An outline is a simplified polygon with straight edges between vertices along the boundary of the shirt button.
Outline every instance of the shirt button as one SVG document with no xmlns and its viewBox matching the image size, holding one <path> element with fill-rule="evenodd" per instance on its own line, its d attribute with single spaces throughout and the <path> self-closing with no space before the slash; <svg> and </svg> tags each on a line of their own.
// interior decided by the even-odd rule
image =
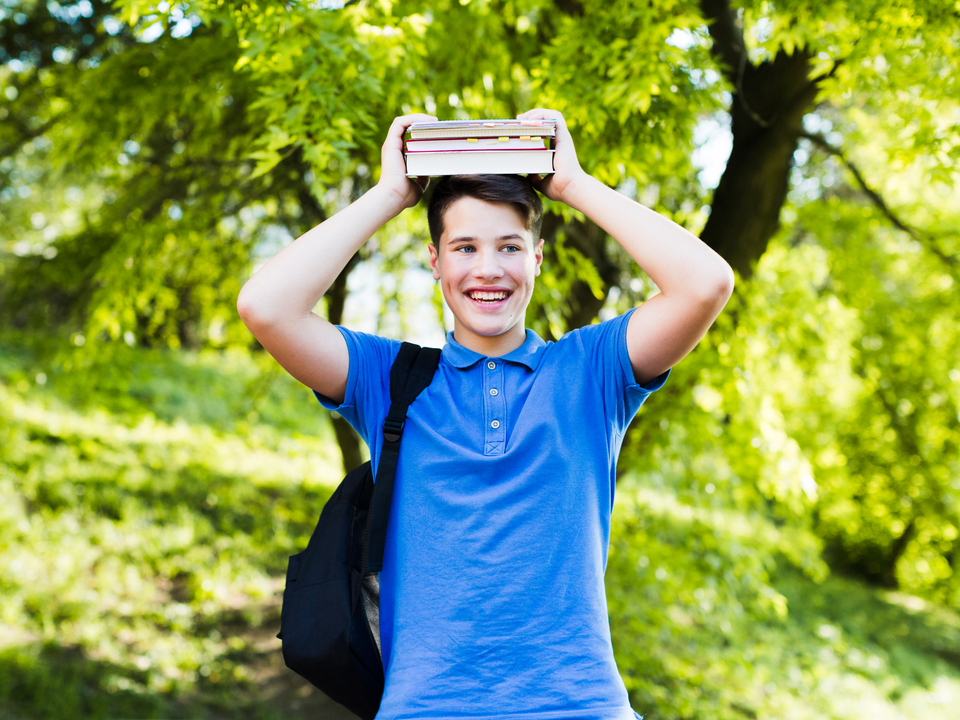
<svg viewBox="0 0 960 720">
<path fill-rule="evenodd" d="M 494 420 L 491 422 L 491 426 L 494 430 L 495 429 L 499 428 L 500 424 L 498 420 Z"/>
<path fill-rule="evenodd" d="M 495 396 L 498 395 L 498 390 L 494 388 L 490 390 L 490 394 L 491 396 Z"/>
<path fill-rule="evenodd" d="M 488 369 L 492 369 L 491 370 L 496 368 L 496 366 L 495 362 L 491 361 L 488 361 L 487 365 Z"/>
</svg>

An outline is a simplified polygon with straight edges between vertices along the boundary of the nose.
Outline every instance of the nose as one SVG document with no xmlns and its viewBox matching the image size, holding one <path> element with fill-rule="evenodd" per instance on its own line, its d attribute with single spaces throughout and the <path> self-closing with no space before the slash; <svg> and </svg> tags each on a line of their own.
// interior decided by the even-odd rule
<svg viewBox="0 0 960 720">
<path fill-rule="evenodd" d="M 499 252 L 495 249 L 481 249 L 476 254 L 476 259 L 474 267 L 474 276 L 488 280 L 496 279 L 503 276 L 504 271 Z"/>
</svg>

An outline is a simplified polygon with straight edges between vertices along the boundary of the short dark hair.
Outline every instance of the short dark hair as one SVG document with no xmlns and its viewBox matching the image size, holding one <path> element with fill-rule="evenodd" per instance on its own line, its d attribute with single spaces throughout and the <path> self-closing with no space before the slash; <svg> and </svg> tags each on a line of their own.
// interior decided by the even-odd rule
<svg viewBox="0 0 960 720">
<path fill-rule="evenodd" d="M 464 197 L 470 197 L 490 203 L 510 205 L 520 214 L 526 230 L 530 232 L 535 242 L 539 239 L 543 212 L 542 201 L 527 177 L 516 175 L 454 175 L 442 177 L 433 190 L 428 203 L 428 222 L 432 242 L 437 248 L 444 229 L 443 217 L 445 213 L 453 203 Z"/>
</svg>

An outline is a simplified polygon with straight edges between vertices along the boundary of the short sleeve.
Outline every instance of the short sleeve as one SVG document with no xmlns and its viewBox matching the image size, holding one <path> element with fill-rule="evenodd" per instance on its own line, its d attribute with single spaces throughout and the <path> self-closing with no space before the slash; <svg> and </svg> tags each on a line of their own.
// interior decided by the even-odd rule
<svg viewBox="0 0 960 720">
<path fill-rule="evenodd" d="M 624 430 L 649 395 L 662 387 L 670 373 L 670 369 L 643 385 L 637 384 L 630 360 L 626 336 L 629 320 L 634 310 L 630 310 L 621 316 L 573 331 L 578 335 L 593 375 L 599 384 L 608 415 L 612 412 L 620 429 Z"/>
<path fill-rule="evenodd" d="M 392 364 L 400 348 L 401 342 L 336 326 L 347 343 L 349 355 L 348 379 L 343 403 L 339 405 L 314 390 L 314 394 L 323 407 L 338 413 L 347 420 L 369 446 L 373 447 L 371 437 L 379 427 L 386 414 L 390 399 L 389 375 Z"/>
</svg>

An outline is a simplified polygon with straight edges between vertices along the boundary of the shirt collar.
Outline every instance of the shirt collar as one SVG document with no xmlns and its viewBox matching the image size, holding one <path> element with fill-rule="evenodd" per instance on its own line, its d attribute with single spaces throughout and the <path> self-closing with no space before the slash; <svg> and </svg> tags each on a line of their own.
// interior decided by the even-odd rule
<svg viewBox="0 0 960 720">
<path fill-rule="evenodd" d="M 500 357 L 501 360 L 522 364 L 531 370 L 535 370 L 546 344 L 533 330 L 526 329 L 526 336 L 522 345 L 510 352 Z M 449 331 L 446 337 L 447 342 L 442 350 L 442 356 L 449 364 L 460 369 L 465 369 L 486 357 L 463 346 L 454 339 L 453 331 Z"/>
</svg>

